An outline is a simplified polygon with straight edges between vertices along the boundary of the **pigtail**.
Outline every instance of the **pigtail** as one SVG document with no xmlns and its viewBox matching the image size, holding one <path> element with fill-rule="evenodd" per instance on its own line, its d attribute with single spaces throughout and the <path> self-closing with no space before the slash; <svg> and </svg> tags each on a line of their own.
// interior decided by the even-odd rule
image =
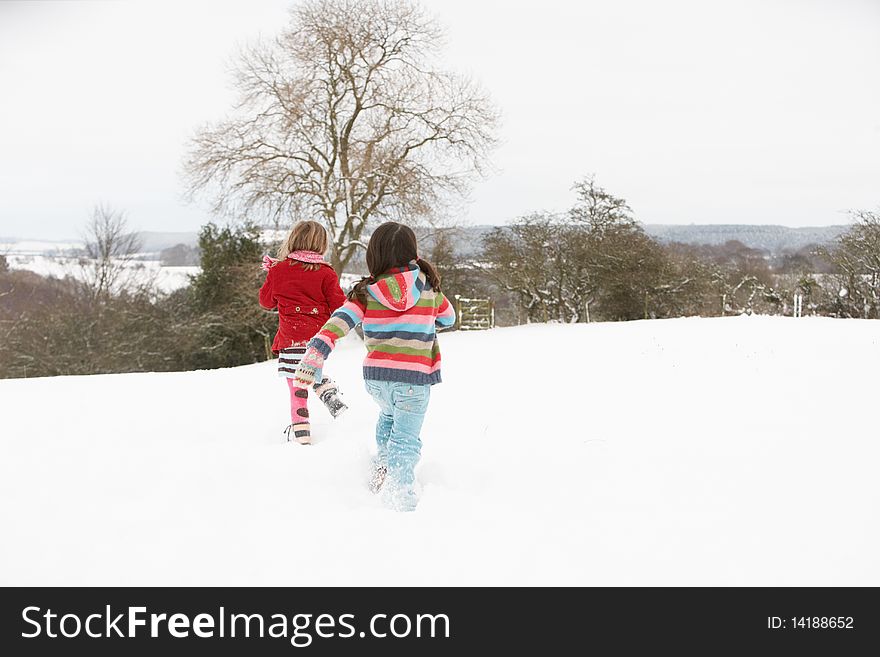
<svg viewBox="0 0 880 657">
<path fill-rule="evenodd" d="M 347 296 L 349 300 L 358 302 L 362 305 L 366 305 L 367 301 L 367 286 L 375 281 L 372 276 L 365 276 L 358 283 L 357 282 Z"/>
<path fill-rule="evenodd" d="M 433 290 L 437 292 L 441 292 L 441 277 L 433 265 L 429 262 L 419 257 L 416 262 L 420 269 L 425 275 L 428 282 Z"/>
</svg>

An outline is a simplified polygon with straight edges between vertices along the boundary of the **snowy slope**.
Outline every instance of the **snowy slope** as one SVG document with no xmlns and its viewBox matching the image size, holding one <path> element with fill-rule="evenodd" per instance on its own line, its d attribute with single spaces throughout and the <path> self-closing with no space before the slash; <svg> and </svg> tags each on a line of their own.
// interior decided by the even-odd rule
<svg viewBox="0 0 880 657">
<path fill-rule="evenodd" d="M 442 336 L 445 383 L 435 388 L 423 436 L 422 503 L 413 515 L 386 511 L 364 487 L 375 409 L 359 381 L 360 341 L 349 335 L 329 361 L 327 371 L 343 385 L 351 410 L 334 424 L 313 402 L 315 446 L 282 444 L 287 391 L 269 363 L 227 370 L 0 381 L 0 528 L 0 584 L 214 585 L 453 584 L 644 585 L 880 585 L 880 487 L 875 375 L 880 369 L 880 323 L 856 320 L 762 318 L 724 318 L 581 325 L 540 325 Z"/>
</svg>

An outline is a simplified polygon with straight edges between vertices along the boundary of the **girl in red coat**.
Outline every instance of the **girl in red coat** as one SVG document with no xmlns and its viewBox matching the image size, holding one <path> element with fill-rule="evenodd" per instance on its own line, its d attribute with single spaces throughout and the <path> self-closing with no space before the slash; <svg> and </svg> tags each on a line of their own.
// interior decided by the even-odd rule
<svg viewBox="0 0 880 657">
<path fill-rule="evenodd" d="M 333 312 L 345 302 L 346 298 L 340 287 L 337 275 L 331 266 L 322 259 L 328 245 L 328 236 L 323 226 L 313 221 L 303 221 L 295 224 L 279 251 L 277 260 L 265 256 L 263 265 L 268 274 L 259 294 L 260 305 L 265 309 L 278 309 L 279 325 L 272 347 L 273 352 L 278 354 L 278 373 L 288 381 L 291 405 L 291 423 L 286 430 L 288 441 L 292 439 L 301 444 L 311 443 L 308 403 L 308 389 L 294 387 L 292 378 L 311 338 L 318 332 Z M 340 398 L 338 388 L 330 378 L 324 377 L 311 386 L 335 418 L 347 408 Z"/>
</svg>

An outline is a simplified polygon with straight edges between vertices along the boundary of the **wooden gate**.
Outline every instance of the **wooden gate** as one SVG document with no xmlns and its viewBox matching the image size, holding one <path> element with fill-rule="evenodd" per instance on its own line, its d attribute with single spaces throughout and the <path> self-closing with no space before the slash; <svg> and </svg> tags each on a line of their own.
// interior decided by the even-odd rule
<svg viewBox="0 0 880 657">
<path fill-rule="evenodd" d="M 495 324 L 494 304 L 490 299 L 478 299 L 464 298 L 457 295 L 454 297 L 457 320 L 456 325 L 459 330 L 483 330 L 493 328 Z"/>
</svg>

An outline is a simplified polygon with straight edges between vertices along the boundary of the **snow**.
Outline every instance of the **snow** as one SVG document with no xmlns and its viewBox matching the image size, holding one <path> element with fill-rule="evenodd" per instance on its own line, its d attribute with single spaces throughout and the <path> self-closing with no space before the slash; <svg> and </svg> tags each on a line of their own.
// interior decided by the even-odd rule
<svg viewBox="0 0 880 657">
<path fill-rule="evenodd" d="M 259 241 L 268 246 L 274 245 L 276 246 L 289 235 L 291 229 L 279 229 L 263 228 L 259 234 Z"/>
<path fill-rule="evenodd" d="M 63 278 L 67 276 L 75 277 L 81 274 L 78 257 L 53 256 L 38 254 L 14 254 L 6 256 L 10 268 L 27 270 L 46 277 Z"/>
<path fill-rule="evenodd" d="M 0 381 L 0 528 L 0 585 L 59 585 L 880 585 L 880 541 L 876 386 L 865 381 L 880 369 L 880 323 L 862 320 L 740 317 L 578 325 L 538 325 L 442 335 L 445 382 L 434 388 L 423 435 L 421 506 L 411 515 L 385 510 L 365 486 L 376 408 L 363 389 L 359 367 L 364 348 L 355 334 L 344 339 L 326 370 L 340 382 L 351 410 L 335 422 L 312 400 L 314 446 L 284 444 L 281 431 L 287 423 L 287 390 L 270 363 L 213 371 L 135 374 Z"/>
<path fill-rule="evenodd" d="M 201 271 L 199 266 L 162 266 L 158 260 L 132 260 L 127 265 L 134 273 L 132 280 L 136 283 L 151 282 L 154 289 L 164 292 L 170 292 L 188 285 L 191 277 Z M 11 269 L 24 269 L 47 277 L 64 278 L 68 276 L 74 278 L 80 278 L 85 275 L 79 258 L 70 256 L 16 253 L 7 256 L 7 261 Z"/>
<path fill-rule="evenodd" d="M 198 266 L 162 266 L 158 263 L 153 262 L 149 263 L 144 263 L 148 268 L 150 272 L 156 276 L 154 283 L 155 288 L 163 292 L 171 292 L 189 285 L 192 277 L 196 276 L 202 269 Z"/>
</svg>

